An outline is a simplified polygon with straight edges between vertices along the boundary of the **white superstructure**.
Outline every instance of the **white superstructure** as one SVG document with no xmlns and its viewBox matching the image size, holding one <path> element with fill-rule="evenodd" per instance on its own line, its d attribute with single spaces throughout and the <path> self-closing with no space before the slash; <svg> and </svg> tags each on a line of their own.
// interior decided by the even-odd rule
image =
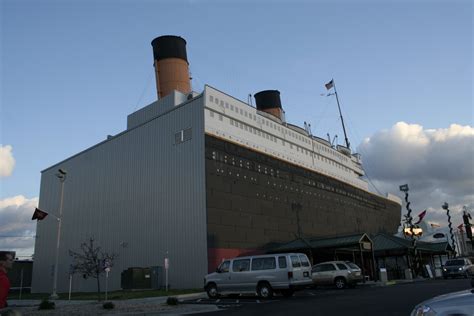
<svg viewBox="0 0 474 316">
<path fill-rule="evenodd" d="M 347 148 L 338 145 L 339 150 L 332 148 L 328 141 L 308 134 L 305 130 L 296 126 L 286 123 L 271 115 L 261 111 L 214 88 L 206 86 L 204 90 L 205 108 L 205 129 L 206 133 L 266 154 L 271 156 L 342 181 L 364 190 L 369 191 L 367 182 L 360 177 L 364 175 L 359 154 L 350 154 Z"/>
</svg>

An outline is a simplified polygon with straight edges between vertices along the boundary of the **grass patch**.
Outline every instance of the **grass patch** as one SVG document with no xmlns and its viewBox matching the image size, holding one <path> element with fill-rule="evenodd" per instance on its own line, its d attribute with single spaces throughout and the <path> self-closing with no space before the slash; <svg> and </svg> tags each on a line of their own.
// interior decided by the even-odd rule
<svg viewBox="0 0 474 316">
<path fill-rule="evenodd" d="M 124 290 L 108 292 L 108 300 L 124 300 L 131 299 L 152 297 L 167 296 L 174 296 L 184 294 L 203 292 L 203 289 L 187 289 L 179 290 L 175 289 L 171 289 L 167 292 L 164 290 L 136 290 L 132 291 L 128 290 L 124 291 Z M 79 293 L 71 293 L 71 300 L 97 300 L 97 293 L 93 292 L 81 292 Z M 39 300 L 48 299 L 51 293 L 22 293 L 22 299 L 26 300 L 37 299 Z M 69 293 L 59 293 L 59 300 L 67 300 Z M 18 300 L 18 295 L 10 295 L 7 300 Z M 104 292 L 102 292 L 102 298 L 104 298 Z"/>
</svg>

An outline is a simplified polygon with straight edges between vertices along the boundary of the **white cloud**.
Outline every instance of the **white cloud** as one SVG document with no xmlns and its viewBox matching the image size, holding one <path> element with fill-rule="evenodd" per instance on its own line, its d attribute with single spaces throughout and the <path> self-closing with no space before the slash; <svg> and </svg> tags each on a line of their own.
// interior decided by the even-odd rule
<svg viewBox="0 0 474 316">
<path fill-rule="evenodd" d="M 0 177 L 6 177 L 11 175 L 13 171 L 15 164 L 15 160 L 12 153 L 12 146 L 9 145 L 3 146 L 0 143 Z"/>
<path fill-rule="evenodd" d="M 447 128 L 433 129 L 424 129 L 421 125 L 398 122 L 390 130 L 382 130 L 367 138 L 359 145 L 358 150 L 362 155 L 364 167 L 375 186 L 381 191 L 397 194 L 404 199 L 404 195 L 399 191 L 399 186 L 403 184 L 409 184 L 409 198 L 414 218 L 424 209 L 428 210 L 425 220 L 434 221 L 446 226 L 447 222 L 446 212 L 441 206 L 445 201 L 449 203 L 451 219 L 454 229 L 462 222 L 462 207 L 466 205 L 474 216 L 474 128 L 470 126 L 462 126 L 454 123 Z M 406 212 L 404 204 L 402 212 Z"/>
<path fill-rule="evenodd" d="M 5 250 L 15 250 L 18 256 L 32 255 L 34 251 L 34 245 L 35 239 L 30 237 L 35 235 L 36 231 L 36 222 L 31 220 L 31 217 L 38 204 L 38 198 L 29 199 L 21 195 L 20 195 L 0 200 L 0 249 Z M 20 236 L 31 236 L 29 237 L 18 237 Z"/>
</svg>

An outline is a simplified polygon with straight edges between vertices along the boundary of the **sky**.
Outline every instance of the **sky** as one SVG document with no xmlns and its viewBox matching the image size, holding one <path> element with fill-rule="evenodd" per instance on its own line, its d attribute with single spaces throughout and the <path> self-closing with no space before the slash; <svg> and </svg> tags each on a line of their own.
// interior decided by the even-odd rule
<svg viewBox="0 0 474 316">
<path fill-rule="evenodd" d="M 323 84 L 334 78 L 352 149 L 361 154 L 368 177 L 380 192 L 390 192 L 404 198 L 397 187 L 408 183 L 413 216 L 427 208 L 426 220 L 445 224 L 447 217 L 441 206 L 444 201 L 449 203 L 455 227 L 461 223 L 460 209 L 466 205 L 474 215 L 474 118 L 473 93 L 473 5 L 471 0 L 331 1 L 176 1 L 0 0 L 1 27 L 0 40 L 0 248 L 16 250 L 19 256 L 32 255 L 36 223 L 30 218 L 39 200 L 41 171 L 126 129 L 126 116 L 156 100 L 156 94 L 151 41 L 160 35 L 177 35 L 186 38 L 193 90 L 199 92 L 208 84 L 241 100 L 262 90 L 279 89 L 287 121 L 302 126 L 305 121 L 311 124 L 313 134 L 324 138 L 337 136 L 337 143 L 343 144 L 344 137 L 334 96 L 328 96 Z"/>
</svg>

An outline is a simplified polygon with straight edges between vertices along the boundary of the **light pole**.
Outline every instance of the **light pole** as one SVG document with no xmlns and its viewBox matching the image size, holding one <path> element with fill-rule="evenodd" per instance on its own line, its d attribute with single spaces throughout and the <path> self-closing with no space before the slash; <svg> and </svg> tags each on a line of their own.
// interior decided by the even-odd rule
<svg viewBox="0 0 474 316">
<path fill-rule="evenodd" d="M 404 192 L 405 194 L 405 198 L 407 213 L 405 216 L 405 221 L 409 228 L 408 233 L 411 237 L 412 239 L 413 257 L 413 261 L 412 268 L 414 276 L 418 276 L 419 268 L 418 256 L 417 249 L 417 243 L 416 236 L 414 232 L 414 228 L 415 228 L 412 221 L 413 219 L 411 215 L 412 210 L 411 210 L 410 206 L 411 202 L 408 201 L 408 197 L 409 195 L 408 193 L 409 189 L 408 184 L 404 184 L 399 187 L 400 191 Z M 404 229 L 404 234 L 405 232 L 405 227 Z"/>
<path fill-rule="evenodd" d="M 448 225 L 451 237 L 453 251 L 453 255 L 455 259 L 456 257 L 456 248 L 453 231 L 452 228 L 451 217 L 449 213 L 450 212 L 449 208 L 449 204 L 446 202 L 443 203 L 442 207 L 445 211 L 446 209 L 448 220 Z M 449 242 L 448 243 L 449 245 Z"/>
<path fill-rule="evenodd" d="M 59 180 L 61 184 L 60 201 L 59 213 L 59 217 L 57 217 L 58 222 L 57 239 L 54 270 L 53 287 L 53 291 L 50 297 L 52 299 L 56 299 L 58 298 L 57 291 L 57 285 L 58 265 L 58 261 L 60 241 L 61 231 L 62 213 L 63 205 L 63 201 L 64 183 L 66 179 L 66 176 L 67 172 L 63 169 L 58 169 L 58 173 L 56 173 L 56 176 Z"/>
</svg>

